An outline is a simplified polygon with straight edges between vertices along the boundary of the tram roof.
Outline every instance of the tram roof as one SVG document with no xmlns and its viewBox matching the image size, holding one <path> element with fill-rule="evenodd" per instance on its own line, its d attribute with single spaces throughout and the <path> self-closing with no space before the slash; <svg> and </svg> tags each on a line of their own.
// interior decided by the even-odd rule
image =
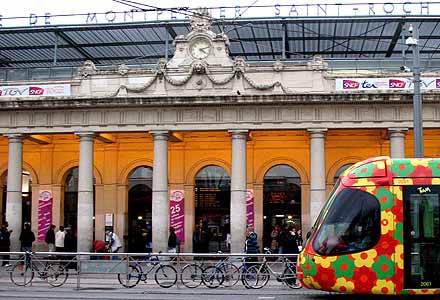
<svg viewBox="0 0 440 300">
<path fill-rule="evenodd" d="M 314 55 L 321 55 L 324 59 L 363 60 L 392 59 L 401 59 L 403 50 L 408 49 L 402 37 L 405 25 L 410 23 L 419 27 L 419 41 L 421 58 L 427 60 L 440 59 L 440 16 L 389 16 L 385 17 L 313 17 L 301 18 L 295 17 L 273 18 L 243 18 L 236 20 L 214 20 L 212 26 L 214 32 L 225 32 L 230 38 L 229 50 L 232 57 L 241 56 L 248 61 L 272 61 L 283 57 L 287 60 L 299 60 L 308 59 Z M 107 65 L 128 64 L 147 64 L 156 63 L 158 59 L 166 56 L 171 57 L 174 51 L 171 42 L 177 35 L 187 34 L 190 30 L 189 20 L 156 21 L 155 22 L 57 26 L 0 28 L 0 68 L 33 68 L 54 66 L 54 52 L 56 52 L 56 66 L 80 66 L 86 60 L 90 60 L 97 64 Z"/>
</svg>

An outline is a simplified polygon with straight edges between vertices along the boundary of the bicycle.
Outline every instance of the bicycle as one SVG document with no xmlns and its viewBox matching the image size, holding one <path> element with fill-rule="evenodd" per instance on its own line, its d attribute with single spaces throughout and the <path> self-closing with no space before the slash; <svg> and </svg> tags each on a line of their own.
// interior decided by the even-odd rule
<svg viewBox="0 0 440 300">
<path fill-rule="evenodd" d="M 213 265 L 204 266 L 204 263 L 199 264 L 195 263 L 191 263 L 184 266 L 181 270 L 181 281 L 183 285 L 189 288 L 196 288 L 202 284 L 202 283 L 209 288 L 216 288 L 220 286 L 223 282 L 225 277 L 222 271 L 217 267 Z"/>
<path fill-rule="evenodd" d="M 282 262 L 284 267 L 283 272 L 280 273 L 273 270 L 266 257 L 264 257 L 262 263 L 258 265 L 249 266 L 242 276 L 242 281 L 245 286 L 254 289 L 259 289 L 265 286 L 268 282 L 270 278 L 271 274 L 275 276 L 276 280 L 282 282 L 292 289 L 297 289 L 301 288 L 301 284 L 297 278 L 296 271 L 296 263 L 291 261 L 287 257 L 283 257 L 274 262 L 275 263 Z M 269 252 L 265 247 L 265 253 L 270 253 L 270 249 Z"/>
<path fill-rule="evenodd" d="M 35 274 L 37 274 L 39 278 L 44 280 L 48 282 L 51 286 L 56 287 L 63 285 L 66 281 L 68 276 L 68 272 L 67 272 L 62 264 L 58 262 L 52 262 L 47 259 L 43 261 L 37 259 L 34 252 L 26 252 L 18 261 L 9 271 L 11 280 L 15 285 L 20 286 L 25 286 L 29 284 L 33 281 Z"/>
<path fill-rule="evenodd" d="M 156 284 L 163 288 L 169 288 L 173 286 L 177 281 L 177 272 L 175 268 L 170 265 L 163 264 L 157 256 L 152 257 L 148 256 L 146 260 L 140 261 L 134 260 L 130 263 L 128 272 L 125 274 L 118 274 L 118 280 L 121 285 L 127 288 L 132 288 L 136 286 L 141 280 L 146 283 L 148 275 L 154 271 L 154 277 Z"/>
</svg>

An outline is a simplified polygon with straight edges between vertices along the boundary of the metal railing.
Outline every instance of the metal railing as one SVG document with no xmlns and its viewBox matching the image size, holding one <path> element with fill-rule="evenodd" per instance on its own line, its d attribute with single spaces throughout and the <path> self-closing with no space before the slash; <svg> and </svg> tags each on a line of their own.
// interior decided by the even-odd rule
<svg viewBox="0 0 440 300">
<path fill-rule="evenodd" d="M 159 287 L 164 288 L 195 288 L 199 287 L 216 288 L 244 288 L 257 289 L 267 286 L 271 287 L 283 285 L 292 288 L 301 288 L 296 276 L 296 254 L 265 254 L 187 253 L 98 253 L 80 252 L 76 253 L 54 252 L 0 252 L 0 264 L 2 259 L 8 259 L 9 266 L 0 268 L 0 283 L 7 283 L 22 286 L 48 285 L 53 287 L 68 286 L 78 289 L 85 287 L 93 287 L 132 288 L 139 286 L 141 282 L 146 283 L 151 288 Z"/>
</svg>

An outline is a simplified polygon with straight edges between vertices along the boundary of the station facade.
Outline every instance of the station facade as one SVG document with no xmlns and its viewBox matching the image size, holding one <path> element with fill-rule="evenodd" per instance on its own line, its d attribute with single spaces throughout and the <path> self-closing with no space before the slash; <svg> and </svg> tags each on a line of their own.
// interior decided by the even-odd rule
<svg viewBox="0 0 440 300">
<path fill-rule="evenodd" d="M 109 70 L 86 61 L 75 78 L 67 80 L 31 81 L 8 81 L 3 83 L 0 112 L 0 179 L 2 192 L 1 221 L 8 221 L 12 234 L 12 250 L 19 250 L 18 236 L 24 222 L 30 222 L 39 240 L 35 249 L 44 250 L 44 233 L 50 223 L 69 226 L 77 233 L 79 251 L 90 251 L 93 239 L 104 239 L 105 229 L 111 229 L 124 240 L 124 251 L 141 252 L 151 246 L 154 251 L 166 251 L 169 227 L 176 227 L 183 252 L 196 251 L 197 232 L 203 227 L 209 235 L 208 252 L 222 251 L 243 252 L 246 227 L 254 227 L 261 245 L 270 245 L 273 226 L 286 224 L 306 232 L 310 229 L 339 174 L 353 163 L 374 156 L 413 157 L 412 112 L 412 94 L 410 90 L 337 89 L 337 85 L 343 78 L 362 79 L 359 73 L 333 72 L 319 56 L 301 64 L 278 61 L 251 64 L 238 57 L 232 59 L 228 52 L 228 36 L 212 32 L 209 19 L 195 17 L 191 22 L 191 31 L 174 39 L 175 54 L 169 61 L 160 59 L 154 67 L 136 69 L 121 65 Z M 435 88 L 424 92 L 424 140 L 426 157 L 440 156 L 440 93 Z M 407 77 L 407 73 L 370 73 L 369 78 Z M 14 89 L 34 92 L 24 96 L 14 93 Z M 231 247 L 225 242 L 228 232 L 231 236 Z M 438 73 L 422 74 L 435 79 Z"/>
</svg>

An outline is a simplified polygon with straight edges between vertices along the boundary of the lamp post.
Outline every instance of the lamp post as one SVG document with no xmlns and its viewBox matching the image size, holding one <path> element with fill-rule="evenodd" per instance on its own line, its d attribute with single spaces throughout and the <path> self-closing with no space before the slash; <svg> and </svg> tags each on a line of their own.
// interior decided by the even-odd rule
<svg viewBox="0 0 440 300">
<path fill-rule="evenodd" d="M 414 138 L 414 158 L 422 158 L 424 155 L 423 137 L 422 102 L 421 88 L 420 71 L 419 49 L 418 44 L 418 28 L 411 24 L 408 31 L 413 35 L 407 38 L 405 43 L 412 48 L 413 56 L 413 82 L 414 86 L 413 93 L 413 116 Z"/>
</svg>

